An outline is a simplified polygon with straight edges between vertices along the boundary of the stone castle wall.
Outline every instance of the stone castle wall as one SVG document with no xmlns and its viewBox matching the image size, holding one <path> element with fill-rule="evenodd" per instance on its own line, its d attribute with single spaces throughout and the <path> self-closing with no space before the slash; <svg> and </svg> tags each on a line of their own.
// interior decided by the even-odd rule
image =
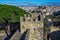
<svg viewBox="0 0 60 40">
<path fill-rule="evenodd" d="M 43 37 L 43 16 L 41 14 L 25 14 L 24 17 L 20 17 L 20 28 L 21 28 L 21 33 L 22 33 L 28 29 L 30 30 L 30 32 L 28 36 L 29 36 L 29 40 L 35 40 L 36 39 L 36 40 L 43 40 L 42 36 Z M 35 31 L 32 33 L 32 31 Z M 32 34 L 34 34 L 33 36 Z M 41 37 L 40 39 L 39 37 Z M 33 33 L 36 32 L 36 33 Z M 35 30 L 36 29 L 36 30 Z M 34 36 L 34 37 L 33 37 Z M 36 36 L 37 36 L 37 37 Z M 35 37 L 36 37 L 36 38 Z M 38 38 L 38 39 L 37 39 Z"/>
</svg>

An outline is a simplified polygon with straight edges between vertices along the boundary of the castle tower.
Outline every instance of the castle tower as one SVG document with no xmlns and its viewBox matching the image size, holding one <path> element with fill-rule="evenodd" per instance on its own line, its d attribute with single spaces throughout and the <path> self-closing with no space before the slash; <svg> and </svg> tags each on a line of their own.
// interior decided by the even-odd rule
<svg viewBox="0 0 60 40">
<path fill-rule="evenodd" d="M 27 40 L 43 40 L 43 16 L 40 14 L 31 14 L 31 17 L 30 14 L 25 14 L 23 18 L 22 16 L 20 19 L 20 23 L 21 33 L 22 33 L 28 29 L 30 30 L 28 34 L 29 34 Z M 24 21 L 24 19 L 25 19 L 25 20 Z"/>
</svg>

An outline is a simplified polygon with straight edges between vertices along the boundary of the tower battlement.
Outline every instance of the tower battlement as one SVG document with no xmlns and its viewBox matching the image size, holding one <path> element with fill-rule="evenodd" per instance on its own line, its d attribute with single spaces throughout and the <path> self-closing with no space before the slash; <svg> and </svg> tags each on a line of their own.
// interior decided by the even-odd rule
<svg viewBox="0 0 60 40">
<path fill-rule="evenodd" d="M 35 14 L 25 14 L 23 17 L 20 17 L 20 29 L 21 29 L 21 33 L 24 33 L 24 31 L 26 31 L 28 28 L 30 31 L 29 35 L 28 35 L 29 37 L 27 38 L 27 40 L 35 40 L 36 39 L 36 40 L 43 40 L 43 19 L 44 19 L 43 15 L 40 14 L 37 14 L 35 13 Z M 34 37 L 37 37 L 37 38 L 34 38 Z M 41 33 L 39 33 L 40 31 Z M 40 36 L 41 38 L 39 38 Z M 35 34 L 33 35 L 33 34 Z M 39 28 L 40 28 L 40 29 Z M 36 30 L 35 30 L 36 29 Z M 36 33 L 35 32 L 36 32 Z M 35 35 L 35 36 L 34 35 Z M 34 37 L 33 36 L 34 36 Z M 28 38 L 29 38 L 29 39 Z"/>
<path fill-rule="evenodd" d="M 20 17 L 20 22 L 41 22 L 42 20 L 42 16 L 39 14 L 26 14 L 22 17 Z"/>
<path fill-rule="evenodd" d="M 43 27 L 43 21 L 42 23 L 43 19 L 43 16 L 40 14 L 35 14 L 37 13 L 33 14 L 26 14 L 22 17 L 20 17 L 20 22 L 21 32 L 23 32 L 27 29 L 31 28 L 32 26 L 32 28 L 35 27 L 33 28 L 38 27 L 36 28 L 40 27 Z"/>
</svg>

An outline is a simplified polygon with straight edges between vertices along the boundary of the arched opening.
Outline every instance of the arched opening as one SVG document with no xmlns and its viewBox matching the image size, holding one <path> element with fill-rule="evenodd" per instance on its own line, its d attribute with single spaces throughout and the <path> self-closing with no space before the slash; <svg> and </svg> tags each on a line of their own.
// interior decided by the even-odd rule
<svg viewBox="0 0 60 40">
<path fill-rule="evenodd" d="M 25 22 L 25 17 L 23 17 L 23 21 Z"/>
<path fill-rule="evenodd" d="M 40 21 L 40 14 L 38 17 L 38 21 Z"/>
<path fill-rule="evenodd" d="M 60 30 L 56 31 L 53 32 L 48 34 L 47 36 L 47 40 L 60 40 Z"/>
</svg>

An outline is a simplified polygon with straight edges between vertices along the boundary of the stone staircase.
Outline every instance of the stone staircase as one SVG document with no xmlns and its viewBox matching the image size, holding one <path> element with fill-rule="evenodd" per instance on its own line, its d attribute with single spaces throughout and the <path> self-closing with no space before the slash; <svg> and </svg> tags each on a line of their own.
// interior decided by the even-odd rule
<svg viewBox="0 0 60 40">
<path fill-rule="evenodd" d="M 42 39 L 43 35 L 42 35 L 42 28 L 38 30 L 38 29 L 36 29 L 34 30 L 34 34 L 33 35 L 34 37 L 33 37 L 33 40 L 35 39 L 37 39 L 37 40 L 44 40 Z M 15 33 L 11 38 L 10 40 L 20 40 L 21 37 L 22 37 L 22 34 L 17 30 Z M 30 36 L 32 36 L 32 34 L 30 35 L 30 32 L 33 32 L 29 30 L 27 31 L 24 34 L 26 33 L 26 36 L 24 35 L 25 36 L 25 39 L 24 40 L 30 40 Z M 27 32 L 27 33 L 26 33 Z"/>
<path fill-rule="evenodd" d="M 34 32 L 34 34 L 31 34 L 32 31 L 30 30 L 32 29 L 28 30 L 27 34 L 25 38 L 25 40 L 42 40 L 43 40 L 42 36 L 43 38 L 42 31 L 42 30 L 35 29 Z M 33 36 L 33 37 L 32 38 L 32 36 Z M 31 38 L 32 39 L 30 39 L 30 38 Z"/>
<path fill-rule="evenodd" d="M 14 40 L 19 40 L 21 36 L 20 32 L 19 34 L 18 32 L 13 39 Z"/>
<path fill-rule="evenodd" d="M 39 40 L 43 40 L 42 36 L 44 36 L 40 33 L 43 33 L 38 31 L 38 30 L 39 29 L 35 30 L 35 34 L 37 39 Z M 40 31 L 41 31 L 41 30 L 40 29 Z"/>
<path fill-rule="evenodd" d="M 41 28 L 38 28 L 38 32 L 40 33 L 38 33 L 40 36 L 40 40 L 43 40 L 43 27 L 39 27 Z"/>
<path fill-rule="evenodd" d="M 29 40 L 29 35 L 30 31 L 29 29 L 25 38 L 25 40 Z"/>
<path fill-rule="evenodd" d="M 6 35 L 0 35 L 0 40 L 4 40 L 6 36 L 7 38 L 7 35 Z"/>
<path fill-rule="evenodd" d="M 1 32 L 0 30 L 0 40 L 4 40 L 7 36 L 7 35 L 3 29 Z"/>
<path fill-rule="evenodd" d="M 16 31 L 14 35 L 12 36 L 10 40 L 19 40 L 21 36 L 21 33 L 17 31 Z"/>
<path fill-rule="evenodd" d="M 24 38 L 25 36 L 26 35 L 28 30 L 27 30 L 23 33 L 22 34 L 17 30 L 13 36 L 11 38 L 10 40 L 23 40 L 21 38 Z M 22 35 L 24 35 L 22 36 Z M 24 36 L 24 37 L 23 37 Z M 24 40 L 25 40 L 25 39 Z"/>
</svg>

